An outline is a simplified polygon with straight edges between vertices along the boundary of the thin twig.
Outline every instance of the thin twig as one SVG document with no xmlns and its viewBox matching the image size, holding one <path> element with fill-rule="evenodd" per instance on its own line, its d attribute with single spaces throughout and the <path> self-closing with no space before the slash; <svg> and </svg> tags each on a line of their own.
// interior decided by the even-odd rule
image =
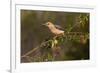
<svg viewBox="0 0 100 73">
<path fill-rule="evenodd" d="M 20 57 L 27 57 L 25 56 L 29 55 L 39 48 L 46 44 L 47 43 L 51 41 L 52 40 L 47 40 L 49 41 L 43 42 L 39 45 L 41 46 L 36 46 L 38 47 L 34 48 L 22 56 Z"/>
</svg>

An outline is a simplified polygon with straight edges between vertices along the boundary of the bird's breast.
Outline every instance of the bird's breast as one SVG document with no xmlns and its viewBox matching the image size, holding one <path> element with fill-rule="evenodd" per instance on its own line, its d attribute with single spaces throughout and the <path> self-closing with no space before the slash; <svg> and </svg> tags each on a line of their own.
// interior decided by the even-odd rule
<svg viewBox="0 0 100 73">
<path fill-rule="evenodd" d="M 51 30 L 52 33 L 56 35 L 59 35 L 64 33 L 64 31 L 57 29 L 53 29 L 55 30 Z"/>
</svg>

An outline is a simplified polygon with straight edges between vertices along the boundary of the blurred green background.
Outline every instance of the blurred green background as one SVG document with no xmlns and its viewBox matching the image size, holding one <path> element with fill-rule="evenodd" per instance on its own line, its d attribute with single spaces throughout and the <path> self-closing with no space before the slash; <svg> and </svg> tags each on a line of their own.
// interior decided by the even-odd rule
<svg viewBox="0 0 100 73">
<path fill-rule="evenodd" d="M 89 17 L 90 16 L 89 13 L 75 12 L 64 12 L 48 11 L 44 11 L 28 10 L 22 10 L 20 11 L 21 15 L 21 56 L 22 56 L 28 52 L 32 50 L 36 47 L 38 46 L 43 42 L 48 41 L 48 40 L 53 38 L 53 35 L 48 28 L 42 25 L 43 24 L 49 21 L 57 25 L 60 25 L 63 29 L 66 32 L 64 33 L 71 32 L 81 32 L 87 35 L 88 35 L 86 38 L 80 38 L 84 35 L 81 34 L 79 39 L 75 39 L 75 36 L 73 40 L 63 39 L 65 41 L 61 42 L 58 40 L 56 41 L 61 43 L 56 47 L 56 50 L 52 50 L 50 46 L 51 46 L 50 44 L 42 47 L 43 48 L 39 48 L 35 51 L 30 54 L 26 57 L 21 57 L 21 62 L 24 63 L 33 62 L 37 62 L 54 61 L 64 61 L 71 60 L 85 60 L 89 59 Z M 56 53 L 57 55 L 54 54 L 52 53 Z"/>
</svg>

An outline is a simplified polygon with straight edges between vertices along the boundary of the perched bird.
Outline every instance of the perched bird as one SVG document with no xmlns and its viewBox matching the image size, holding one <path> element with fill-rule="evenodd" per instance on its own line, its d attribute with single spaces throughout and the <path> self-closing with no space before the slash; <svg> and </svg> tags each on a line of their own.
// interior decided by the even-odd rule
<svg viewBox="0 0 100 73">
<path fill-rule="evenodd" d="M 50 22 L 47 22 L 44 24 L 43 25 L 47 26 L 52 33 L 56 36 L 59 36 L 64 35 L 64 31 L 58 28 L 62 28 L 60 26 L 56 25 L 54 25 L 54 24 Z"/>
<path fill-rule="evenodd" d="M 59 45 L 58 44 L 58 40 L 56 38 L 60 36 L 63 36 L 64 35 L 64 31 L 62 30 L 60 26 L 56 25 L 51 22 L 46 22 L 46 23 L 42 25 L 44 25 L 48 27 L 48 28 L 54 36 L 52 41 L 51 44 L 51 53 L 52 51 L 53 60 L 60 60 L 61 56 L 61 49 Z"/>
</svg>

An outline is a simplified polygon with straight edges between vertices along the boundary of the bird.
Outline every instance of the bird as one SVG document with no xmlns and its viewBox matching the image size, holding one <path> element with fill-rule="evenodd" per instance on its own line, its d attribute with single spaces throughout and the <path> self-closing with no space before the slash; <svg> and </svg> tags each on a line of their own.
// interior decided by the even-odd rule
<svg viewBox="0 0 100 73">
<path fill-rule="evenodd" d="M 60 36 L 64 35 L 64 30 L 59 29 L 61 28 L 61 27 L 57 25 L 56 25 L 49 21 L 49 22 L 44 23 L 46 24 L 41 24 L 47 26 L 51 32 L 52 33 L 56 36 Z"/>
<path fill-rule="evenodd" d="M 61 56 L 61 48 L 58 43 L 57 37 L 65 36 L 64 35 L 64 30 L 61 30 L 61 27 L 57 25 L 52 23 L 53 22 L 48 21 L 50 22 L 46 22 L 46 23 L 42 25 L 45 25 L 47 28 L 48 26 L 48 28 L 54 36 L 52 42 L 51 43 L 51 47 L 52 55 L 54 60 L 58 60 Z"/>
</svg>

